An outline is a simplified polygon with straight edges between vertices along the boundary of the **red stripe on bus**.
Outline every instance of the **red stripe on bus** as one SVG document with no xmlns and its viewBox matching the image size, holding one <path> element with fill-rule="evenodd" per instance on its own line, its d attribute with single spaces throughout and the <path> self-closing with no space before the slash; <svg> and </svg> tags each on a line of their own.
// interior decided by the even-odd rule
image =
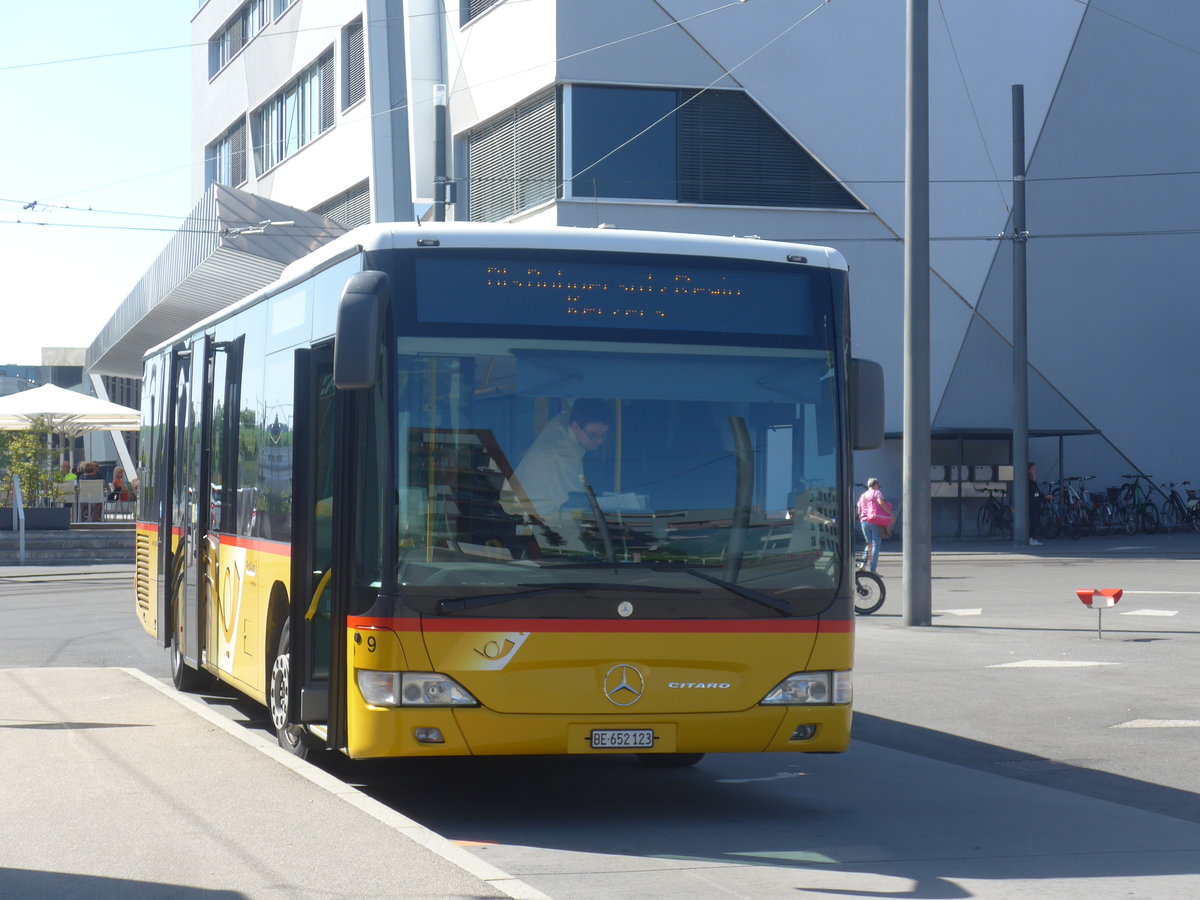
<svg viewBox="0 0 1200 900">
<path fill-rule="evenodd" d="M 395 631 L 465 632 L 498 631 L 515 631 L 557 633 L 692 633 L 696 634 L 799 633 L 851 633 L 855 628 L 852 620 L 783 619 L 777 620 L 615 620 L 507 619 L 475 618 L 471 619 L 351 617 L 346 620 L 349 628 L 384 628 Z"/>
<path fill-rule="evenodd" d="M 291 546 L 288 542 L 226 534 L 219 534 L 220 545 L 246 549 L 286 556 L 291 556 Z"/>
<path fill-rule="evenodd" d="M 217 534 L 219 541 L 222 546 L 243 548 L 285 556 L 291 556 L 291 544 L 285 541 L 277 541 L 226 534 Z M 143 522 L 136 522 L 136 529 L 153 534 L 159 534 L 161 530 L 157 523 Z M 171 528 L 172 535 L 179 538 L 183 533 L 183 528 Z"/>
</svg>

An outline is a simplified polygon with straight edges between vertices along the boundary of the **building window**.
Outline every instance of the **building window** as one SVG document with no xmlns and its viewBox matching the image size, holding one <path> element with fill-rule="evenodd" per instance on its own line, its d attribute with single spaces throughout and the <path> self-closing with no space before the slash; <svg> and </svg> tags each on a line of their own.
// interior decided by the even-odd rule
<svg viewBox="0 0 1200 900">
<path fill-rule="evenodd" d="M 273 0 L 273 15 L 276 19 L 285 12 L 298 1 L 296 0 Z"/>
<path fill-rule="evenodd" d="M 467 0 L 467 3 L 462 4 L 463 24 L 481 15 L 493 6 L 500 2 L 500 0 Z"/>
<path fill-rule="evenodd" d="M 744 92 L 721 90 L 619 88 L 576 85 L 569 90 L 571 157 L 570 196 L 654 199 L 688 203 L 850 209 L 865 208 L 834 178 Z"/>
<path fill-rule="evenodd" d="M 507 113 L 471 131 L 467 137 L 469 200 L 469 218 L 473 221 L 499 221 L 557 197 L 558 160 L 557 91 L 551 90 L 526 101 Z"/>
<path fill-rule="evenodd" d="M 206 187 L 215 183 L 236 187 L 247 181 L 246 142 L 246 127 L 244 117 L 232 126 L 216 141 L 206 147 L 205 158 L 205 183 Z"/>
<path fill-rule="evenodd" d="M 209 78 L 213 77 L 254 37 L 268 24 L 267 0 L 251 0 L 240 7 L 237 12 L 209 42 Z"/>
<path fill-rule="evenodd" d="M 333 54 L 331 49 L 277 94 L 253 113 L 254 156 L 257 172 L 263 173 L 306 145 L 334 125 L 333 78 Z"/>
<path fill-rule="evenodd" d="M 312 212 L 351 228 L 371 222 L 369 181 L 365 180 L 348 190 L 315 207 Z"/>
<path fill-rule="evenodd" d="M 677 142 L 672 114 L 678 104 L 677 91 L 650 89 L 631 90 L 573 86 L 570 92 L 573 179 L 570 190 L 573 196 L 635 198 L 677 200 Z"/>
<path fill-rule="evenodd" d="M 366 75 L 364 43 L 363 21 L 360 16 L 343 29 L 343 89 L 342 108 L 345 109 L 362 100 L 366 94 Z"/>
</svg>

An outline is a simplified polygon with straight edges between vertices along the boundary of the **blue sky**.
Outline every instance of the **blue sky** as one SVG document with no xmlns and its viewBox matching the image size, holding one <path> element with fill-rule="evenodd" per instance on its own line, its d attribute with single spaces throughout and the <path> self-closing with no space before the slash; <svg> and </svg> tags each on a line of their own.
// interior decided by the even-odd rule
<svg viewBox="0 0 1200 900">
<path fill-rule="evenodd" d="M 54 4 L 4 3 L 0 16 L 0 110 L 4 124 L 0 160 L 0 364 L 39 364 L 42 346 L 88 346 L 159 253 L 190 208 L 189 105 L 190 20 L 199 8 L 197 0 L 126 0 L 113 4 L 84 0 L 60 0 Z"/>
</svg>

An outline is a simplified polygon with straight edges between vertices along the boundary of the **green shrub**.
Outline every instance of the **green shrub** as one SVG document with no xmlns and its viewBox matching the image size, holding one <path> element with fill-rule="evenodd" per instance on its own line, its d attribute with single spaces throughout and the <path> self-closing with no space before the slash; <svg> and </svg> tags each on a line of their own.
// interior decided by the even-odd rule
<svg viewBox="0 0 1200 900">
<path fill-rule="evenodd" d="M 45 430 L 31 430 L 0 432 L 0 467 L 3 471 L 0 487 L 5 505 L 11 500 L 14 474 L 19 477 L 24 506 L 37 506 L 52 501 L 56 495 L 52 450 L 48 448 Z"/>
</svg>

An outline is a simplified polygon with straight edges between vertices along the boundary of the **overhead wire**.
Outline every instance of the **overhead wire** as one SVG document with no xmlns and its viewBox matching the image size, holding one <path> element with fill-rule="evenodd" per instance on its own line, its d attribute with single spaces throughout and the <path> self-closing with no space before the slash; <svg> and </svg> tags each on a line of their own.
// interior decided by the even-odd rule
<svg viewBox="0 0 1200 900">
<path fill-rule="evenodd" d="M 649 125 L 593 162 L 582 169 L 572 173 L 572 178 L 578 178 L 610 158 L 615 154 L 679 112 L 683 108 L 711 89 L 718 83 L 731 75 L 737 70 L 780 40 L 827 5 L 827 0 L 822 0 L 818 5 L 734 66 L 725 70 L 715 79 Z"/>
<path fill-rule="evenodd" d="M 1006 213 L 1011 212 L 1006 197 L 1000 186 L 1000 180 L 985 137 L 983 129 L 965 73 L 942 1 L 938 0 L 938 6 L 942 20 L 968 103 L 970 107 L 987 161 L 997 182 L 997 189 Z"/>
<path fill-rule="evenodd" d="M 1093 12 L 1107 16 L 1129 27 L 1144 33 L 1177 48 L 1193 54 L 1200 55 L 1200 50 L 1182 43 L 1129 20 L 1108 10 L 1102 8 L 1088 0 L 1072 0 L 1079 5 L 1085 7 L 1085 12 Z"/>
<path fill-rule="evenodd" d="M 715 7 L 638 32 L 558 57 L 552 61 L 558 63 L 634 40 L 668 28 L 678 27 L 685 23 L 743 4 L 746 0 L 731 0 Z M 145 52 L 153 52 L 170 49 L 189 49 L 206 46 L 208 42 L 169 47 L 153 48 L 142 51 L 121 51 L 116 53 L 11 66 L 0 66 L 0 72 L 11 69 L 80 61 Z M 195 168 L 199 163 L 184 164 L 144 175 L 138 175 L 97 186 L 77 190 L 70 193 L 79 194 L 102 190 L 140 180 L 178 172 L 182 170 Z M 414 101 L 408 97 L 406 101 L 350 123 L 361 122 L 407 110 L 415 105 L 434 102 L 430 99 Z M 251 41 L 263 36 L 297 34 L 302 32 L 341 29 L 344 23 L 333 25 L 303 29 L 259 31 Z M 492 84 L 541 68 L 549 63 L 540 63 L 534 66 L 508 73 L 496 78 L 473 82 L 472 88 Z M 251 145 L 244 151 L 247 155 L 262 151 L 263 145 Z M 394 17 L 385 17 L 381 19 L 369 19 L 368 24 L 387 24 Z M 421 13 L 407 18 L 415 18 L 442 14 L 438 13 Z M 531 2 L 531 0 L 508 0 L 509 3 L 520 2 Z M 180 214 L 163 218 L 184 218 Z"/>
<path fill-rule="evenodd" d="M 673 115 L 776 43 L 828 4 L 828 0 L 821 0 L 816 6 L 756 50 L 680 103 L 675 108 L 573 175 L 577 177 L 593 169 Z M 745 0 L 732 0 L 715 7 L 632 34 L 555 58 L 556 63 L 608 48 L 744 4 Z M 1026 183 L 1045 183 L 1084 180 L 1188 176 L 1200 175 L 1200 170 L 1027 177 Z M 51 204 L 0 198 L 0 202 L 19 204 L 25 208 L 44 209 L 185 220 L 188 214 L 162 214 L 100 209 L 66 204 Z M 206 46 L 206 42 L 127 51 L 14 65 L 0 66 L 0 72 L 47 65 L 95 60 L 103 58 Z M 984 139 L 983 143 L 993 178 L 931 179 L 930 185 L 979 184 L 995 183 L 998 188 L 1009 181 L 998 175 Z M 941 0 L 938 1 L 952 50 L 981 139 L 983 131 Z M 138 228 L 130 226 L 81 225 L 73 223 L 32 222 L 21 220 L 0 220 L 0 224 L 105 228 L 117 230 L 174 231 L 179 229 Z M 73 192 L 80 193 L 101 190 L 138 180 L 192 168 L 198 164 L 186 164 Z M 252 40 L 266 36 L 341 29 L 343 24 L 297 29 L 276 29 L 260 31 Z M 1104 10 L 1097 10 L 1123 23 L 1190 52 L 1200 52 Z M 839 178 L 846 185 L 903 185 L 904 179 L 859 179 Z M 431 100 L 407 100 L 358 121 L 367 121 L 376 116 L 390 115 Z M 1112 232 L 1081 233 L 1071 236 L 1123 236 L 1132 234 L 1193 233 L 1186 231 Z M 547 65 L 541 64 L 506 74 L 491 80 L 473 84 L 495 83 Z M 994 236 L 932 238 L 936 240 L 996 240 Z M 900 240 L 896 238 L 844 238 L 843 240 Z M 251 144 L 245 152 L 249 154 L 262 149 Z M 418 14 L 409 18 L 442 14 L 435 12 Z M 1001 198 L 1007 212 L 1008 204 L 1001 189 Z M 1091 9 L 1086 0 L 1074 0 Z M 390 21 L 391 17 L 370 22 Z M 511 2 L 530 2 L 526 0 L 507 0 Z"/>
</svg>

